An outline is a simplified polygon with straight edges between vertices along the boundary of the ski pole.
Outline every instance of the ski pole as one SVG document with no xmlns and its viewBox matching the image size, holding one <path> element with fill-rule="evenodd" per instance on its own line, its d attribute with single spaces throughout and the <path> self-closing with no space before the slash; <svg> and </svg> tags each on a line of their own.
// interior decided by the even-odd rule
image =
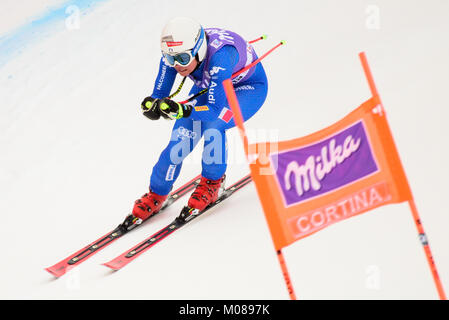
<svg viewBox="0 0 449 320">
<path fill-rule="evenodd" d="M 231 79 L 235 78 L 242 73 L 251 68 L 257 64 L 276 49 L 280 46 L 286 43 L 286 42 L 287 41 L 283 40 L 267 52 L 250 64 L 232 75 Z M 193 96 L 183 101 L 182 101 L 178 103 L 184 104 L 205 93 L 209 90 L 207 89 L 203 89 L 203 90 L 199 92 Z M 263 36 L 258 39 L 252 41 L 257 41 L 261 39 L 264 39 Z"/>
<path fill-rule="evenodd" d="M 170 99 L 171 99 L 177 95 L 181 90 L 183 86 L 186 79 L 186 77 L 184 77 L 180 84 L 175 92 L 168 97 Z M 195 95 L 189 98 L 190 100 L 186 100 L 186 101 L 190 101 L 195 98 L 207 92 L 207 89 L 204 89 Z M 250 41 L 249 42 L 250 44 L 254 43 L 260 40 L 266 39 L 267 37 L 267 35 L 263 35 L 258 38 Z"/>
<path fill-rule="evenodd" d="M 260 40 L 266 39 L 267 37 L 267 35 L 262 35 L 262 36 L 256 39 L 252 40 L 247 43 L 251 44 L 254 43 Z"/>
<path fill-rule="evenodd" d="M 184 77 L 181 82 L 176 91 L 167 98 L 171 99 L 178 94 L 181 90 L 183 86 L 186 79 L 186 77 Z"/>
<path fill-rule="evenodd" d="M 280 46 L 286 43 L 285 40 L 282 40 L 281 42 L 264 54 L 256 60 L 244 68 L 237 72 L 232 75 L 231 79 L 235 78 L 236 77 L 247 70 L 251 68 L 257 64 L 268 55 Z"/>
</svg>

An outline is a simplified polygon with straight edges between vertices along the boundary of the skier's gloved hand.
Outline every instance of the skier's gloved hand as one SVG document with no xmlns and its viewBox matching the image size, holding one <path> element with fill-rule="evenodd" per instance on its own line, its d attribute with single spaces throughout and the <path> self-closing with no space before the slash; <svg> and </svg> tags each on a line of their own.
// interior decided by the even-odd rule
<svg viewBox="0 0 449 320">
<path fill-rule="evenodd" d="M 145 116 L 152 120 L 157 120 L 160 118 L 161 114 L 160 115 L 159 105 L 161 101 L 160 99 L 156 99 L 151 97 L 147 97 L 142 101 L 141 106 L 142 111 Z"/>
<path fill-rule="evenodd" d="M 179 119 L 184 117 L 185 118 L 189 117 L 192 111 L 192 106 L 179 103 L 169 99 L 170 98 L 163 98 L 159 104 L 160 113 L 165 119 L 174 120 Z"/>
</svg>

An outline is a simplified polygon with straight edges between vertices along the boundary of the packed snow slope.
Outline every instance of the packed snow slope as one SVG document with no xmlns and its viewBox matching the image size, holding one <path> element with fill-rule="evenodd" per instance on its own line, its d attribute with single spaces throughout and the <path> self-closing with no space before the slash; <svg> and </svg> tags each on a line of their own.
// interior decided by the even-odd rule
<svg viewBox="0 0 449 320">
<path fill-rule="evenodd" d="M 130 210 L 134 201 L 147 191 L 151 169 L 168 141 L 172 123 L 165 121 L 152 122 L 140 114 L 140 101 L 152 91 L 160 57 L 159 37 L 162 26 L 172 17 L 180 15 L 194 17 L 206 27 L 221 27 L 236 31 L 249 40 L 268 33 L 268 39 L 254 44 L 259 56 L 283 39 L 288 42 L 263 61 L 269 80 L 269 91 L 265 106 L 246 124 L 253 140 L 290 139 L 312 133 L 337 121 L 371 96 L 357 54 L 364 50 L 368 57 L 444 285 L 449 291 L 449 215 L 447 202 L 449 115 L 447 98 L 449 42 L 445 41 L 449 27 L 449 1 L 359 1 L 208 1 L 82 0 L 76 1 L 33 1 L 34 5 L 23 10 L 23 1 L 2 1 L 0 5 L 0 143 L 0 191 L 1 233 L 0 299 L 289 299 L 264 216 L 253 184 L 157 245 L 119 272 L 113 273 L 101 265 L 167 224 L 174 218 L 187 200 L 181 201 L 141 228 L 127 235 L 60 279 L 55 280 L 44 270 L 118 225 Z M 336 224 L 286 248 L 285 258 L 299 299 L 436 299 L 437 295 L 411 215 L 406 203 L 384 207 Z M 232 183 L 248 172 L 238 132 L 234 129 L 230 133 L 228 182 Z M 176 187 L 200 172 L 201 144 L 186 161 Z M 179 100 L 189 91 L 185 88 Z"/>
</svg>

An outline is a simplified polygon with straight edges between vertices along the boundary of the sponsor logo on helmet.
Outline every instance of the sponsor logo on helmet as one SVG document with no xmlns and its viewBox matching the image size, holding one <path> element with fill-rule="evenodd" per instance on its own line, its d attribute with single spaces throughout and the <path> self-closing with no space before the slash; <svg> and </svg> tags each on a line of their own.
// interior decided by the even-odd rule
<svg viewBox="0 0 449 320">
<path fill-rule="evenodd" d="M 166 41 L 167 46 L 170 47 L 179 46 L 183 44 L 183 42 L 181 41 Z"/>
<path fill-rule="evenodd" d="M 168 35 L 166 36 L 165 36 L 161 38 L 161 42 L 174 41 L 173 37 L 172 35 Z"/>
<path fill-rule="evenodd" d="M 198 32 L 194 40 L 196 42 L 200 36 L 202 31 L 202 29 L 201 27 L 198 31 Z"/>
<path fill-rule="evenodd" d="M 204 40 L 205 34 L 203 29 L 201 28 L 199 32 L 200 32 L 199 38 L 194 47 L 192 50 L 192 55 L 195 56 L 198 52 Z"/>
</svg>

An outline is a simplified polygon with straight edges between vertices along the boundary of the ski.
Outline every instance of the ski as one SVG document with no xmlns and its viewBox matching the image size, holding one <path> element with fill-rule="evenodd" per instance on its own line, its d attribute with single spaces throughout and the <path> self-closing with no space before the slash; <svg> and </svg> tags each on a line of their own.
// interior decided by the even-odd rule
<svg viewBox="0 0 449 320">
<path fill-rule="evenodd" d="M 113 230 L 63 260 L 52 266 L 44 269 L 56 277 L 60 277 L 76 266 L 80 264 L 125 234 L 142 224 L 135 223 L 135 217 L 129 214 L 122 223 Z M 176 190 L 171 193 L 162 207 L 159 212 L 150 216 L 145 222 L 171 205 L 187 193 L 193 190 L 199 182 L 201 177 L 199 174 L 198 176 L 188 182 Z"/>
<path fill-rule="evenodd" d="M 186 207 L 183 208 L 180 215 L 171 223 L 159 231 L 149 237 L 131 249 L 127 251 L 108 262 L 103 264 L 103 265 L 115 270 L 121 269 L 140 255 L 171 234 L 202 214 L 228 198 L 235 192 L 239 190 L 251 182 L 251 176 L 248 175 L 243 178 L 225 190 L 219 198 L 215 202 L 211 204 L 202 211 L 191 213 L 196 210 Z"/>
</svg>

